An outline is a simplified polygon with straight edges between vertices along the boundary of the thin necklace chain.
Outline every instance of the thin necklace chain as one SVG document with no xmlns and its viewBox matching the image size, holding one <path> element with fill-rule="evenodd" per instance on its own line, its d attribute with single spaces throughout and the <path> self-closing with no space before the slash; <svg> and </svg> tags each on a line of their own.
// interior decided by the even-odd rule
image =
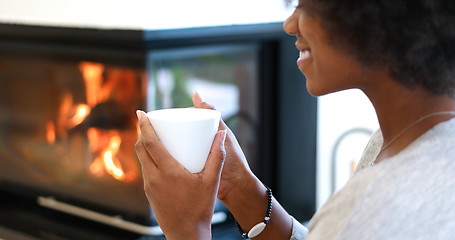
<svg viewBox="0 0 455 240">
<path fill-rule="evenodd" d="M 423 121 L 424 120 L 434 116 L 443 115 L 451 115 L 455 116 L 455 111 L 441 111 L 437 112 L 431 113 L 420 118 L 413 122 L 402 130 L 396 135 L 392 139 L 389 143 L 383 146 L 378 154 L 378 156 L 387 148 L 397 139 L 408 130 L 417 124 Z M 372 167 L 375 163 L 376 159 L 372 161 L 371 165 Z"/>
</svg>

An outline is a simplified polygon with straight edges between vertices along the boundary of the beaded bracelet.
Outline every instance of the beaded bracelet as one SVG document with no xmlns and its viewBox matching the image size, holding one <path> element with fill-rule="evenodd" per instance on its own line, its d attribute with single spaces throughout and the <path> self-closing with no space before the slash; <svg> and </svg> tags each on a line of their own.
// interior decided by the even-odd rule
<svg viewBox="0 0 455 240">
<path fill-rule="evenodd" d="M 271 212 L 272 208 L 272 191 L 269 187 L 265 186 L 266 187 L 267 199 L 267 205 L 266 214 L 264 219 L 265 220 L 261 222 L 252 227 L 248 233 L 246 233 L 235 219 L 234 220 L 235 223 L 242 237 L 242 238 L 246 239 L 255 237 L 258 235 L 265 229 L 266 225 L 270 219 Z"/>
</svg>

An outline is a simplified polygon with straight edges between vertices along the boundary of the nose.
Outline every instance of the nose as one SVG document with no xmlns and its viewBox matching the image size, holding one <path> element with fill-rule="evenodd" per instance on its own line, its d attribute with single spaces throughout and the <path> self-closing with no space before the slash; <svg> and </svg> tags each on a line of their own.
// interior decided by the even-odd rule
<svg viewBox="0 0 455 240">
<path fill-rule="evenodd" d="M 283 24 L 283 28 L 286 33 L 290 35 L 296 35 L 299 33 L 298 24 L 298 13 L 299 9 L 295 9 L 292 15 L 288 17 L 284 23 Z"/>
</svg>

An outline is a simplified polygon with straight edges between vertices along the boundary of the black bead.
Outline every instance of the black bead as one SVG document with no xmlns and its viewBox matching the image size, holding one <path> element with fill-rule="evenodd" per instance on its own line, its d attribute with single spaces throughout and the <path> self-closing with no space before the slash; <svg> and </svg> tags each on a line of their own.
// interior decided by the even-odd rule
<svg viewBox="0 0 455 240">
<path fill-rule="evenodd" d="M 270 219 L 271 212 L 272 208 L 272 190 L 268 187 L 264 185 L 266 187 L 267 201 L 267 205 L 265 218 L 263 222 L 265 224 L 267 224 Z M 237 221 L 233 218 L 236 225 L 243 239 L 248 239 L 248 233 L 245 232 L 241 227 Z"/>
</svg>

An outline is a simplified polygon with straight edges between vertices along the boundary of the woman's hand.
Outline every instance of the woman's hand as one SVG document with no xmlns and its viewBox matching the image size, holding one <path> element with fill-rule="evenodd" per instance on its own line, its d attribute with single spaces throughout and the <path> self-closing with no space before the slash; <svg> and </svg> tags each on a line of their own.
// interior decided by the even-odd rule
<svg viewBox="0 0 455 240">
<path fill-rule="evenodd" d="M 135 145 L 137 155 L 141 163 L 144 182 L 144 187 L 145 193 L 155 215 L 159 225 L 163 231 L 167 239 L 211 239 L 211 219 L 213 214 L 216 197 L 220 180 L 220 176 L 226 154 L 225 155 L 224 143 L 226 136 L 226 131 L 220 130 L 216 135 L 209 155 L 205 167 L 201 173 L 193 174 L 188 171 L 177 161 L 170 155 L 158 139 L 147 117 L 143 111 L 137 111 L 141 133 Z"/>
<path fill-rule="evenodd" d="M 219 129 L 227 129 L 227 136 L 225 142 L 226 159 L 222 171 L 218 193 L 218 197 L 228 208 L 242 228 L 247 232 L 256 224 L 264 220 L 265 210 L 267 203 L 266 189 L 257 177 L 251 171 L 248 165 L 245 157 L 232 131 L 228 129 L 225 123 L 221 120 Z M 273 197 L 273 208 L 270 219 L 264 231 L 253 239 L 289 239 L 292 231 L 292 221 L 289 215 L 279 203 Z M 193 94 L 193 103 L 196 108 L 214 109 L 214 107 L 204 101 L 198 93 Z"/>
<path fill-rule="evenodd" d="M 267 203 L 266 189 L 260 181 L 251 171 L 248 165 L 245 157 L 232 131 L 228 129 L 225 123 L 221 120 L 219 129 L 227 129 L 227 136 L 225 142 L 226 159 L 222 171 L 218 194 L 218 198 L 225 204 L 243 229 L 248 232 L 255 224 L 264 220 L 265 210 Z M 289 215 L 279 203 L 273 197 L 273 208 L 270 219 L 264 231 L 253 239 L 289 239 L 292 231 L 292 221 Z M 214 109 L 214 107 L 204 101 L 198 93 L 193 94 L 193 103 L 196 108 Z"/>
<path fill-rule="evenodd" d="M 225 146 L 226 154 L 225 166 L 223 168 L 218 194 L 218 198 L 223 201 L 232 189 L 236 188 L 237 191 L 242 191 L 242 189 L 246 187 L 245 183 L 257 180 L 253 173 L 251 172 L 244 154 L 233 133 L 221 119 L 219 127 L 220 130 L 227 130 L 227 135 L 224 146 Z M 196 92 L 192 98 L 194 106 L 197 108 L 214 109 L 214 107 L 204 101 L 200 95 Z"/>
</svg>

